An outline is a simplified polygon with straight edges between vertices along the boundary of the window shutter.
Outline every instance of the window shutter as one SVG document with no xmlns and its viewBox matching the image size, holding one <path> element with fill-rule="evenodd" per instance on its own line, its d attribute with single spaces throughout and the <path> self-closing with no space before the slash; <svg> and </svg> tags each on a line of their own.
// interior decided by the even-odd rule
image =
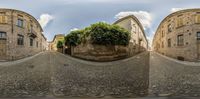
<svg viewBox="0 0 200 99">
<path fill-rule="evenodd" d="M 0 23 L 2 23 L 2 16 L 0 16 Z"/>
<path fill-rule="evenodd" d="M 6 16 L 2 16 L 2 23 L 7 23 L 7 17 Z"/>
</svg>

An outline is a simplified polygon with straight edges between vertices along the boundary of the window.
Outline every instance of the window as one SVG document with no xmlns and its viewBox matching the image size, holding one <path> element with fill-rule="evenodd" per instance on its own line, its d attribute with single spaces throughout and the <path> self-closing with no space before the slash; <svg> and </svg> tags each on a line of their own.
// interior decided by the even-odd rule
<svg viewBox="0 0 200 99">
<path fill-rule="evenodd" d="M 178 18 L 177 21 L 177 27 L 180 27 L 184 25 L 183 22 L 183 18 Z"/>
<path fill-rule="evenodd" d="M 17 24 L 17 26 L 22 27 L 23 27 L 23 20 L 22 19 L 18 19 Z"/>
<path fill-rule="evenodd" d="M 168 32 L 172 32 L 172 25 L 170 23 L 168 26 Z"/>
<path fill-rule="evenodd" d="M 0 15 L 0 23 L 7 23 L 7 16 L 3 15 Z"/>
<path fill-rule="evenodd" d="M 198 14 L 195 18 L 195 22 L 198 23 L 200 23 L 200 14 Z"/>
<path fill-rule="evenodd" d="M 164 42 L 162 42 L 162 48 L 164 48 Z"/>
<path fill-rule="evenodd" d="M 0 38 L 6 38 L 6 32 L 0 32 Z"/>
<path fill-rule="evenodd" d="M 136 28 L 135 23 L 132 27 L 132 31 L 136 33 Z"/>
<path fill-rule="evenodd" d="M 171 39 L 168 39 L 168 47 L 171 47 Z"/>
<path fill-rule="evenodd" d="M 197 40 L 200 40 L 200 32 L 197 32 Z"/>
<path fill-rule="evenodd" d="M 162 37 L 164 37 L 164 31 L 162 29 Z"/>
<path fill-rule="evenodd" d="M 184 45 L 184 41 L 183 34 L 179 35 L 177 37 L 177 45 L 179 46 L 183 46 Z"/>
<path fill-rule="evenodd" d="M 38 48 L 38 40 L 36 43 L 36 47 Z"/>
<path fill-rule="evenodd" d="M 24 45 L 24 36 L 19 34 L 18 33 L 17 44 L 20 45 Z"/>
<path fill-rule="evenodd" d="M 30 46 L 33 46 L 33 38 L 30 38 Z"/>
</svg>

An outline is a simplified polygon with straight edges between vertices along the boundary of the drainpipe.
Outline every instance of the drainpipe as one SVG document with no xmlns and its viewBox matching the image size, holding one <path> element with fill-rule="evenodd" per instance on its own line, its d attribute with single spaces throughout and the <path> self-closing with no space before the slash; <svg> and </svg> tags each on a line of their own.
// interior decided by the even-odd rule
<svg viewBox="0 0 200 99">
<path fill-rule="evenodd" d="M 13 14 L 14 10 L 11 10 L 11 26 L 12 40 L 15 40 L 14 39 L 14 34 L 13 36 L 14 32 L 14 21 L 13 17 L 14 19 Z M 14 46 L 13 41 L 12 41 L 8 43 L 12 43 L 9 45 L 12 45 L 13 49 L 12 47 L 12 57 L 11 55 L 13 61 L 14 59 L 14 55 L 13 57 L 14 51 Z"/>
</svg>

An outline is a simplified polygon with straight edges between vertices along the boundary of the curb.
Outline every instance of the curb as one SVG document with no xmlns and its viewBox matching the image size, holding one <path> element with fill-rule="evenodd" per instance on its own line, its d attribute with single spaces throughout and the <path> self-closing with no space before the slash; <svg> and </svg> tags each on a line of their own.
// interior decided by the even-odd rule
<svg viewBox="0 0 200 99">
<path fill-rule="evenodd" d="M 184 61 L 180 61 L 176 59 L 171 58 L 156 52 L 152 52 L 150 53 L 154 53 L 168 60 L 181 64 L 188 66 L 188 65 L 191 66 L 200 66 L 200 62 L 192 62 Z"/>
<path fill-rule="evenodd" d="M 0 62 L 0 66 L 3 65 L 11 65 L 20 63 L 34 58 L 35 57 L 40 55 L 46 52 L 40 52 L 36 54 L 28 57 L 17 60 L 11 61 Z"/>
</svg>

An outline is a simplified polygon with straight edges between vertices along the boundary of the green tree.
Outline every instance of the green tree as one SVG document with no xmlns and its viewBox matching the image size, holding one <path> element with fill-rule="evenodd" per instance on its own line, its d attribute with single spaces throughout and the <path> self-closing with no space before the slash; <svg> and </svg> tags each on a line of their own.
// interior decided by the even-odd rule
<svg viewBox="0 0 200 99">
<path fill-rule="evenodd" d="M 130 37 L 130 33 L 123 28 L 120 27 L 116 25 L 111 25 L 106 23 L 100 22 L 92 25 L 91 26 L 91 31 L 89 32 L 91 32 L 90 36 L 91 34 L 91 39 L 94 44 L 107 45 L 128 45 L 129 43 Z"/>
<path fill-rule="evenodd" d="M 76 46 L 81 43 L 81 41 L 83 34 L 83 30 L 78 30 L 74 31 L 71 31 L 65 38 L 65 43 L 66 41 L 65 45 L 70 46 Z"/>
<path fill-rule="evenodd" d="M 63 41 L 58 41 L 57 46 L 57 48 L 63 48 Z"/>
<path fill-rule="evenodd" d="M 106 45 L 125 45 L 125 46 L 129 44 L 130 38 L 130 33 L 126 30 L 125 29 L 120 27 L 116 25 L 112 25 L 102 22 L 98 22 L 100 23 L 93 24 L 89 27 L 86 27 L 86 28 L 82 30 L 72 31 L 65 37 L 65 44 L 69 46 L 76 46 L 82 43 L 84 43 L 86 42 L 88 37 L 89 37 L 93 44 Z"/>
</svg>

